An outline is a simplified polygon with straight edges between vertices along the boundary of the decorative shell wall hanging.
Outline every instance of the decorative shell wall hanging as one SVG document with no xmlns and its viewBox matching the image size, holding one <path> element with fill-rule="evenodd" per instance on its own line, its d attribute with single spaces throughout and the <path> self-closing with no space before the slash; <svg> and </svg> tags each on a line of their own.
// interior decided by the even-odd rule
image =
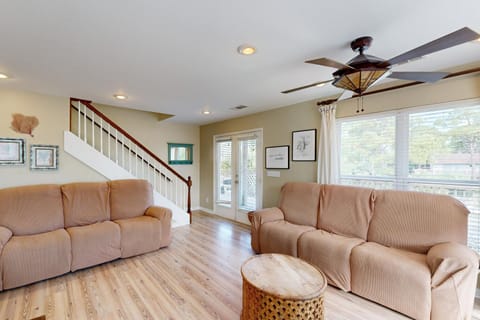
<svg viewBox="0 0 480 320">
<path fill-rule="evenodd" d="M 24 134 L 28 134 L 32 137 L 34 137 L 33 132 L 34 129 L 39 125 L 39 121 L 37 117 L 33 116 L 26 116 L 22 114 L 16 113 L 12 115 L 11 129 L 15 131 L 16 132 Z"/>
</svg>

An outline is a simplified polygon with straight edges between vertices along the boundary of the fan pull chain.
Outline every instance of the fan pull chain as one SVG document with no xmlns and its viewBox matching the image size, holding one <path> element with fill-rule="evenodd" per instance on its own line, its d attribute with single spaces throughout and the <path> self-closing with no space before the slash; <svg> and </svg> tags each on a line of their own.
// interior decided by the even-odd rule
<svg viewBox="0 0 480 320">
<path fill-rule="evenodd" d="M 361 112 L 364 112 L 363 103 L 363 96 L 361 96 L 361 105 L 362 107 Z"/>
<path fill-rule="evenodd" d="M 359 106 L 360 98 L 358 98 L 357 101 L 357 108 L 356 113 L 357 113 L 361 112 L 359 110 Z"/>
</svg>

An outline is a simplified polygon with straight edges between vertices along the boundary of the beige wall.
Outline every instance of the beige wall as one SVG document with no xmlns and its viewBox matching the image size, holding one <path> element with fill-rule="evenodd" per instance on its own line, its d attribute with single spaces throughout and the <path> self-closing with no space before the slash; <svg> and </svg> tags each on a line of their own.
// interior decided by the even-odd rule
<svg viewBox="0 0 480 320">
<path fill-rule="evenodd" d="M 78 181 L 100 181 L 105 180 L 102 176 L 93 171 L 63 151 L 63 132 L 69 128 L 69 98 L 64 98 L 44 95 L 28 92 L 0 88 L 0 137 L 7 138 L 24 138 L 26 143 L 25 162 L 24 166 L 0 166 L 0 188 L 32 184 L 55 183 L 64 183 Z M 59 146 L 59 169 L 55 171 L 33 171 L 29 170 L 30 162 L 30 154 L 29 149 L 31 144 L 47 144 Z M 39 120 L 39 126 L 33 131 L 34 137 L 14 132 L 10 127 L 13 112 L 31 116 L 36 116 Z"/>
<path fill-rule="evenodd" d="M 248 116 L 225 121 L 200 127 L 200 142 L 202 146 L 200 160 L 201 165 L 200 176 L 201 183 L 200 194 L 200 204 L 202 208 L 213 209 L 213 163 L 214 159 L 213 150 L 213 136 L 219 134 L 258 128 L 263 128 L 263 142 L 264 146 L 287 145 L 291 145 L 291 132 L 297 130 L 318 128 L 319 124 L 319 114 L 314 105 L 314 102 L 306 102 L 291 106 L 277 109 Z M 290 170 L 274 170 L 280 172 L 280 178 L 274 177 L 267 177 L 265 168 L 263 171 L 263 207 L 269 207 L 277 204 L 279 189 L 287 181 L 316 181 L 316 162 L 290 162 Z"/>
<path fill-rule="evenodd" d="M 213 135 L 256 128 L 263 128 L 264 147 L 278 145 L 291 145 L 291 132 L 295 130 L 319 128 L 320 124 L 320 119 L 315 100 L 234 119 L 206 125 L 200 127 L 200 140 L 202 147 L 200 158 L 201 169 L 200 205 L 204 208 L 213 209 L 212 201 L 213 197 Z M 407 88 L 386 92 L 364 97 L 364 114 L 390 110 L 477 98 L 480 97 L 480 75 L 476 74 L 471 76 L 467 76 L 444 80 L 434 85 L 424 84 Z M 263 176 L 263 207 L 269 207 L 277 204 L 280 188 L 286 181 L 316 181 L 316 162 L 290 162 L 290 170 L 281 170 L 281 178 L 267 177 L 265 169 Z M 337 117 L 344 117 L 356 115 L 356 99 L 342 101 L 337 104 Z M 207 197 L 210 201 L 206 201 Z"/>
<path fill-rule="evenodd" d="M 167 143 L 171 142 L 176 143 L 186 143 L 193 144 L 193 165 L 173 165 L 172 167 L 184 177 L 192 176 L 192 208 L 198 208 L 199 204 L 199 195 L 200 185 L 199 181 L 200 159 L 200 131 L 199 126 L 173 123 L 169 120 L 159 121 L 159 115 L 154 113 L 115 107 L 99 104 L 95 104 L 99 110 L 119 125 L 140 142 L 166 162 L 168 159 L 168 148 Z"/>
</svg>

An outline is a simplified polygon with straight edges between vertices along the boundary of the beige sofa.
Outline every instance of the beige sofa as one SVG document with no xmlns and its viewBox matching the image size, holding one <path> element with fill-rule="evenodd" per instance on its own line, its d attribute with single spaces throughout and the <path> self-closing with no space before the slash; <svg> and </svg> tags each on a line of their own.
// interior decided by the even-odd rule
<svg viewBox="0 0 480 320">
<path fill-rule="evenodd" d="M 116 259 L 128 257 L 155 250 L 168 245 L 171 240 L 171 209 L 153 206 L 152 186 L 146 180 L 118 180 L 109 182 L 89 183 L 76 183 L 61 185 L 37 185 L 11 188 L 0 190 L 0 291 L 21 286 L 27 284 Z"/>
<path fill-rule="evenodd" d="M 472 313 L 479 262 L 475 252 L 466 247 L 468 211 L 462 203 L 448 196 L 413 192 L 378 190 L 355 187 L 309 183 L 287 183 L 282 188 L 279 206 L 249 213 L 252 235 L 252 248 L 258 253 L 283 253 L 301 258 L 316 265 L 326 274 L 329 284 L 369 299 L 416 319 L 469 319 Z"/>
</svg>

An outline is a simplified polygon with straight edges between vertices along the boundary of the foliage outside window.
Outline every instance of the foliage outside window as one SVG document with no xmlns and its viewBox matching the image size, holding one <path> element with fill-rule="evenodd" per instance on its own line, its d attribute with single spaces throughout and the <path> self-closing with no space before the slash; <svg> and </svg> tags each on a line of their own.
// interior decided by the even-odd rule
<svg viewBox="0 0 480 320">
<path fill-rule="evenodd" d="M 377 114 L 361 117 L 338 119 L 341 165 L 340 163 L 341 183 L 383 189 L 392 189 L 409 190 L 451 195 L 464 203 L 471 212 L 469 218 L 468 245 L 480 253 L 480 103 L 472 105 L 440 106 L 432 108 L 414 108 L 398 112 Z"/>
</svg>

